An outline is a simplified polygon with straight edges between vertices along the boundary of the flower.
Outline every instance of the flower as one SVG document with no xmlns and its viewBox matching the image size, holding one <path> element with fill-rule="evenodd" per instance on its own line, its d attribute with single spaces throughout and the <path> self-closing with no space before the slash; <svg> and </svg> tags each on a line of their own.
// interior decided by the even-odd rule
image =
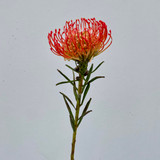
<svg viewBox="0 0 160 160">
<path fill-rule="evenodd" d="M 51 31 L 48 35 L 48 39 L 51 51 L 56 55 L 61 56 L 68 60 L 83 61 L 88 61 L 88 62 L 94 57 L 98 55 L 104 51 L 111 45 L 112 41 L 111 30 L 107 31 L 107 26 L 104 22 L 100 20 L 98 21 L 94 18 L 88 19 L 83 18 L 79 19 L 75 19 L 77 20 L 75 22 L 71 21 L 66 21 L 64 28 L 63 26 L 63 31 L 55 29 L 55 32 Z"/>
</svg>

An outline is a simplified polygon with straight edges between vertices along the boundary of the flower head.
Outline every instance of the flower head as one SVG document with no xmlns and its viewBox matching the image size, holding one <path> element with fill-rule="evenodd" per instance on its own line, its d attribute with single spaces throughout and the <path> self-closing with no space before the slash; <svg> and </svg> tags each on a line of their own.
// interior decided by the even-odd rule
<svg viewBox="0 0 160 160">
<path fill-rule="evenodd" d="M 112 41 L 111 30 L 107 31 L 107 26 L 104 22 L 100 20 L 98 21 L 94 18 L 88 19 L 82 18 L 80 19 L 76 19 L 75 23 L 71 20 L 72 21 L 66 21 L 64 28 L 63 26 L 63 30 L 61 33 L 61 29 L 57 30 L 56 28 L 54 33 L 51 31 L 48 35 L 48 39 L 51 51 L 55 54 L 59 56 L 61 56 L 68 60 L 85 61 L 89 61 L 94 57 L 98 55 L 104 51 L 111 45 Z"/>
</svg>

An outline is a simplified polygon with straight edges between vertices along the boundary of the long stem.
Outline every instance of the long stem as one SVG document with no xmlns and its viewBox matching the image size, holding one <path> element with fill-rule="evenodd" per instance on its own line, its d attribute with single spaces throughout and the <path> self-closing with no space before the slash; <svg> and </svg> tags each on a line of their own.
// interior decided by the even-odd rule
<svg viewBox="0 0 160 160">
<path fill-rule="evenodd" d="M 75 118 L 75 130 L 73 132 L 72 142 L 71 155 L 71 160 L 74 160 L 75 147 L 76 139 L 78 125 L 78 121 L 80 108 L 80 104 L 82 91 L 83 79 L 83 78 L 80 73 L 79 76 L 80 80 L 79 78 L 78 89 L 78 95 L 76 107 Z"/>
</svg>

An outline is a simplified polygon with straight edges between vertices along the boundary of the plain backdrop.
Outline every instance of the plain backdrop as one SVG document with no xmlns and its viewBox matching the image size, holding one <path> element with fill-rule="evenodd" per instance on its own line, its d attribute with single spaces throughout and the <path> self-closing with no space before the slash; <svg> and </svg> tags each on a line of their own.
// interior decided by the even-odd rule
<svg viewBox="0 0 160 160">
<path fill-rule="evenodd" d="M 91 96 L 93 99 L 89 108 L 93 110 L 83 121 L 78 130 L 75 158 L 77 160 L 160 160 L 160 48 L 160 0 L 99 0 L 95 1 L 91 0 L 0 0 L 0 160 L 69 160 L 71 147 L 72 131 L 70 124 L 67 110 L 62 97 L 59 93 L 60 90 L 73 98 L 71 86 L 67 85 L 59 86 L 54 86 L 58 82 L 64 80 L 55 69 L 59 69 L 72 78 L 72 72 L 64 66 L 68 64 L 74 67 L 75 63 L 66 61 L 61 57 L 56 56 L 50 51 L 47 36 L 48 32 L 57 28 L 62 28 L 66 20 L 74 20 L 81 17 L 90 18 L 94 17 L 98 20 L 103 20 L 112 31 L 113 43 L 110 48 L 100 55 L 92 60 L 95 66 L 104 60 L 105 62 L 99 70 L 93 75 L 103 75 L 107 78 L 98 80 L 92 84 L 90 91 L 87 96 L 87 101 Z"/>
</svg>

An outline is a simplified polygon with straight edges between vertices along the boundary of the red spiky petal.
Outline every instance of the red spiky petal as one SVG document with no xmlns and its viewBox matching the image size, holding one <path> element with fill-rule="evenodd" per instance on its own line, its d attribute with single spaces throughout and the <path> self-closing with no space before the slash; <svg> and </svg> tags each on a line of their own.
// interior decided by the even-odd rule
<svg viewBox="0 0 160 160">
<path fill-rule="evenodd" d="M 111 29 L 108 33 L 107 26 L 102 20 L 98 21 L 97 22 L 95 18 L 88 19 L 82 18 L 80 19 L 76 19 L 75 23 L 71 20 L 72 21 L 66 21 L 64 28 L 63 26 L 63 30 L 62 33 L 60 28 L 57 32 L 57 28 L 53 34 L 52 30 L 48 35 L 48 39 L 51 51 L 55 54 L 69 60 L 76 60 L 81 61 L 85 60 L 89 61 L 94 57 L 98 55 L 104 51 L 111 45 L 112 42 Z"/>
</svg>

